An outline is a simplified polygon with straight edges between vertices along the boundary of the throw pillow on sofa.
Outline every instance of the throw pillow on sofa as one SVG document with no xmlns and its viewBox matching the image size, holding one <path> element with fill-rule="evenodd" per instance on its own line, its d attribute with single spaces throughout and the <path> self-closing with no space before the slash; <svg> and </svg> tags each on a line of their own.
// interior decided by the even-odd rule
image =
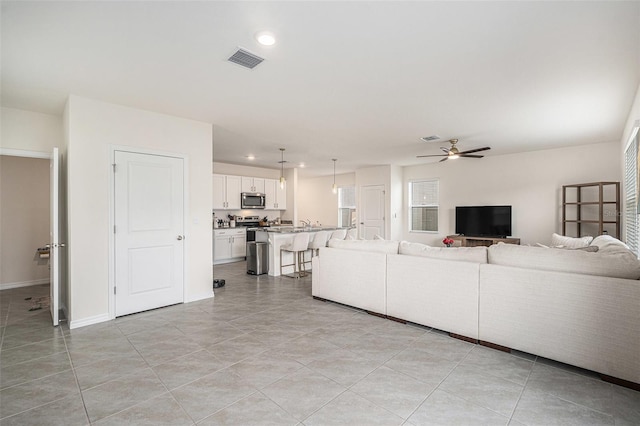
<svg viewBox="0 0 640 426">
<path fill-rule="evenodd" d="M 628 250 L 630 250 L 629 246 L 621 241 L 609 235 L 601 235 L 593 239 L 589 246 L 595 246 L 602 250 L 609 247 L 615 246 L 622 247 Z"/>
<path fill-rule="evenodd" d="M 487 247 L 432 247 L 424 244 L 405 241 L 401 241 L 399 247 L 399 254 L 425 257 L 446 260 L 463 261 L 479 263 L 487 263 Z"/>
<path fill-rule="evenodd" d="M 570 248 L 579 248 L 588 247 L 593 240 L 594 237 L 588 236 L 577 238 L 562 236 L 553 232 L 551 240 L 551 246 L 557 247 Z"/>
</svg>

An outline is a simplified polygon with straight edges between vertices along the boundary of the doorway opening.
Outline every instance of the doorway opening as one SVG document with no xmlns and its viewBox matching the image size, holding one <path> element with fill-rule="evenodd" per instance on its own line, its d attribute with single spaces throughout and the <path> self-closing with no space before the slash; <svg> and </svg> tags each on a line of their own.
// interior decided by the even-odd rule
<svg viewBox="0 0 640 426">
<path fill-rule="evenodd" d="M 58 324 L 59 311 L 60 287 L 51 286 L 52 253 L 50 249 L 51 235 L 52 190 L 51 179 L 51 162 L 52 154 L 37 152 L 0 149 L 0 311 L 0 326 L 22 323 L 26 321 L 30 328 L 47 327 Z"/>
</svg>

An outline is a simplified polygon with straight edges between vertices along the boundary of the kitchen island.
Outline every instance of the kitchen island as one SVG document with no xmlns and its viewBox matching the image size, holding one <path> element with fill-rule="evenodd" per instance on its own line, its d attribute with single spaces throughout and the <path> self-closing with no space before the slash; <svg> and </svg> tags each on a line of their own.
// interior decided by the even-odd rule
<svg viewBox="0 0 640 426">
<path fill-rule="evenodd" d="M 285 245 L 292 243 L 294 236 L 301 232 L 309 232 L 311 241 L 314 233 L 322 230 L 330 232 L 339 229 L 346 229 L 348 228 L 326 227 L 318 227 L 314 226 L 310 227 L 279 226 L 275 227 L 255 228 L 255 238 L 256 242 L 267 242 L 269 246 L 268 262 L 269 268 L 268 274 L 271 276 L 280 276 L 280 248 Z M 284 253 L 284 263 L 289 264 L 293 263 L 293 253 Z M 289 274 L 293 273 L 293 266 L 283 268 L 284 274 Z M 311 256 L 310 252 L 305 254 L 305 260 L 310 260 Z M 308 269 L 309 272 L 311 268 L 309 264 Z"/>
</svg>

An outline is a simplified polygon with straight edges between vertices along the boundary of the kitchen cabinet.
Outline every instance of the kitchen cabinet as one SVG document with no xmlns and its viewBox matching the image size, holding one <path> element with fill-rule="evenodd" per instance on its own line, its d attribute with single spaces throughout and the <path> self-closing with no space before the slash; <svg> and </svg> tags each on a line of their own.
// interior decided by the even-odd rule
<svg viewBox="0 0 640 426">
<path fill-rule="evenodd" d="M 285 181 L 284 187 L 281 188 L 279 183 L 280 182 L 276 181 L 276 208 L 280 210 L 286 210 L 287 206 L 286 182 Z"/>
<path fill-rule="evenodd" d="M 214 243 L 213 250 L 214 256 L 213 258 L 214 264 L 230 262 L 230 261 L 239 260 L 246 257 L 246 228 L 226 228 L 224 229 L 218 229 L 214 230 Z"/>
<path fill-rule="evenodd" d="M 241 177 L 237 176 L 213 174 L 213 209 L 220 209 L 239 210 L 241 207 Z"/>
<path fill-rule="evenodd" d="M 242 184 L 242 192 L 259 193 L 265 193 L 265 179 L 261 178 L 245 177 L 243 176 L 241 180 Z"/>
<path fill-rule="evenodd" d="M 265 209 L 270 210 L 286 210 L 286 181 L 283 189 L 280 186 L 279 180 L 269 179 L 265 179 Z"/>
</svg>

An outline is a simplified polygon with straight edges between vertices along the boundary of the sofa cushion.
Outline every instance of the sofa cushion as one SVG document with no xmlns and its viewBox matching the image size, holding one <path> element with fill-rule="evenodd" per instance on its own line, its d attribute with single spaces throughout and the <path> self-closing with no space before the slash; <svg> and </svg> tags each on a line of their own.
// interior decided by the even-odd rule
<svg viewBox="0 0 640 426">
<path fill-rule="evenodd" d="M 487 247 L 432 247 L 424 244 L 401 241 L 399 247 L 399 254 L 418 256 L 448 260 L 461 261 L 480 263 L 487 263 Z"/>
<path fill-rule="evenodd" d="M 330 239 L 328 243 L 328 247 L 360 251 L 364 251 L 391 254 L 398 254 L 398 241 L 382 240 L 350 240 Z"/>
<path fill-rule="evenodd" d="M 633 253 L 621 247 L 614 247 L 610 250 L 600 250 L 596 252 L 588 252 L 580 250 L 559 250 L 552 248 L 533 247 L 499 243 L 488 248 L 488 263 L 499 265 L 541 270 L 630 279 L 640 279 L 640 262 Z"/>
<path fill-rule="evenodd" d="M 553 232 L 551 240 L 551 246 L 557 247 L 570 248 L 580 248 L 589 246 L 593 239 L 593 237 L 589 236 L 577 238 L 562 236 Z"/>
<path fill-rule="evenodd" d="M 601 235 L 593 239 L 589 246 L 595 246 L 599 248 L 599 250 L 604 250 L 608 249 L 612 247 L 620 247 L 624 248 L 628 250 L 630 249 L 628 245 L 617 239 L 609 235 Z"/>
</svg>

